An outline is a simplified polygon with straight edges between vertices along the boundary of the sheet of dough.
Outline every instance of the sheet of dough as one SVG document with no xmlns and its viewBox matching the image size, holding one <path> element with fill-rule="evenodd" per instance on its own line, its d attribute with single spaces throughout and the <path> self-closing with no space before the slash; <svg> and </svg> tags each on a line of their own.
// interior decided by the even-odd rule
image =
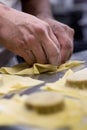
<svg viewBox="0 0 87 130">
<path fill-rule="evenodd" d="M 4 115 L 2 120 L 1 116 L 0 119 L 0 125 L 3 124 L 5 125 L 8 124 L 9 120 L 10 117 L 10 119 L 12 118 L 14 119 L 14 125 L 17 124 L 29 126 L 45 128 L 52 129 L 54 130 L 54 128 L 68 127 L 73 128 L 73 126 L 74 126 L 80 123 L 80 122 L 84 115 L 84 112 L 80 103 L 79 104 L 79 100 L 73 100 L 66 98 L 65 99 L 65 109 L 63 111 L 51 114 L 45 115 L 39 114 L 33 111 L 27 109 L 24 104 L 24 100 L 28 97 L 26 96 L 24 96 L 20 97 L 16 95 L 13 99 L 9 100 L 6 99 L 2 99 L 0 102 L 0 113 Z M 7 122 L 6 124 L 6 119 L 4 123 L 4 118 L 8 117 L 6 116 L 8 113 L 9 117 Z M 13 122 L 11 122 L 11 126 L 13 123 Z"/>
<path fill-rule="evenodd" d="M 52 90 L 57 91 L 67 96 L 71 96 L 83 99 L 87 99 L 87 90 L 85 89 L 81 90 L 83 89 L 75 88 L 68 87 L 64 84 L 66 83 L 66 78 L 70 75 L 74 73 L 72 70 L 68 70 L 65 74 L 64 76 L 54 83 L 47 83 L 45 87 L 44 85 L 41 89 L 48 90 Z"/>
<path fill-rule="evenodd" d="M 12 74 L 21 75 L 25 75 L 38 74 L 46 72 L 47 73 L 59 72 L 65 70 L 69 69 L 70 68 L 76 67 L 80 65 L 84 64 L 84 61 L 80 61 L 76 60 L 77 61 L 69 61 L 64 64 L 60 65 L 59 67 L 48 64 L 44 65 L 45 64 L 40 64 L 36 63 L 32 66 L 34 67 L 29 68 L 28 64 L 24 63 L 16 65 L 17 66 L 9 67 L 2 67 L 0 68 L 0 72 L 6 74 Z"/>
<path fill-rule="evenodd" d="M 44 82 L 42 81 L 33 79 L 29 77 L 18 76 L 14 75 L 0 74 L 0 95 L 8 94 L 8 93 L 20 91 L 25 89 L 28 88 L 35 87 L 33 86 L 38 85 Z"/>
<path fill-rule="evenodd" d="M 72 130 L 87 130 L 87 122 L 84 122 L 74 127 Z"/>
<path fill-rule="evenodd" d="M 83 89 L 75 88 L 68 87 L 65 85 L 67 76 L 68 76 L 74 73 L 72 70 L 68 70 L 65 74 L 64 76 L 54 83 L 50 83 L 46 84 L 47 85 L 40 88 L 43 90 L 56 91 L 60 93 L 65 96 L 67 96 L 73 98 L 78 98 L 80 101 L 82 105 L 86 115 L 87 115 L 87 89 Z"/>
<path fill-rule="evenodd" d="M 32 79 L 28 77 L 24 78 L 26 77 L 18 77 L 14 76 L 14 74 L 19 75 L 23 75 L 21 76 L 25 75 L 38 74 L 45 72 L 49 72 L 50 73 L 59 71 L 66 70 L 66 69 L 80 65 L 84 63 L 83 61 L 69 61 L 59 67 L 54 66 L 50 65 L 36 64 L 34 64 L 32 68 L 29 68 L 28 64 L 24 63 L 11 67 L 4 67 L 0 68 L 0 73 L 1 71 L 2 75 L 0 75 L 0 95 L 4 95 L 9 93 L 17 91 L 21 91 L 23 89 L 31 87 L 35 85 L 39 85 L 38 84 L 42 82 L 40 81 L 39 81 Z M 6 74 L 11 74 L 9 75 L 4 75 Z"/>
</svg>

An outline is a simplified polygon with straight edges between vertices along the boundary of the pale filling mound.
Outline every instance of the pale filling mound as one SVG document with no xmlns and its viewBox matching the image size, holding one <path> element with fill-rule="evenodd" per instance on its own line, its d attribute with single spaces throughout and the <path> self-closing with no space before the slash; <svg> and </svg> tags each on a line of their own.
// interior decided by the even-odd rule
<svg viewBox="0 0 87 130">
<path fill-rule="evenodd" d="M 26 99 L 25 105 L 26 105 L 28 109 L 34 110 L 40 113 L 46 114 L 62 110 L 64 109 L 64 100 L 63 96 L 59 94 L 56 92 L 47 92 L 43 91 L 45 92 L 36 92 L 28 96 L 27 101 Z"/>
<path fill-rule="evenodd" d="M 66 86 L 72 87 L 76 87 L 82 89 L 87 88 L 87 68 L 84 69 L 76 72 L 71 75 L 68 76 L 66 80 Z"/>
</svg>

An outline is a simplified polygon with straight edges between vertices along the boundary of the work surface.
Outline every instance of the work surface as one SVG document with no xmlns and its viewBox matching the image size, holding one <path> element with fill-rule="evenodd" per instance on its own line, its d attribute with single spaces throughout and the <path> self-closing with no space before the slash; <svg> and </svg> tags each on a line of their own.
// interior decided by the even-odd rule
<svg viewBox="0 0 87 130">
<path fill-rule="evenodd" d="M 64 73 L 65 72 L 59 72 L 61 73 L 50 74 L 52 75 L 44 74 L 38 75 L 34 77 L 32 77 L 36 79 L 43 80 L 45 85 L 45 83 L 50 82 L 54 82 L 60 78 Z M 83 51 L 83 52 L 76 53 L 72 55 L 71 59 L 74 60 L 81 60 L 86 61 L 85 66 L 86 68 L 87 64 L 87 51 Z M 7 127 L 3 127 L 5 126 L 1 127 L 0 126 L 0 130 L 42 130 L 38 128 L 26 128 L 22 126 Z M 24 94 L 28 94 L 32 92 L 38 91 L 39 90 L 39 86 L 40 88 L 43 84 L 40 84 L 40 85 L 30 89 L 21 93 L 21 95 Z M 10 96 L 12 96 L 11 94 Z M 7 96 L 6 98 L 8 98 Z"/>
</svg>

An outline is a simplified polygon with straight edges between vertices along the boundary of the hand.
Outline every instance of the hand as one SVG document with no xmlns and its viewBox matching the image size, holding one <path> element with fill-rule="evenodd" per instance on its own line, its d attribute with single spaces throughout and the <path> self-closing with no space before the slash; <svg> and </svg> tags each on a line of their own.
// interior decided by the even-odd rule
<svg viewBox="0 0 87 130">
<path fill-rule="evenodd" d="M 6 11 L 3 11 L 2 21 L 1 34 L 1 41 L 5 47 L 9 49 L 11 51 L 15 53 L 15 54 L 20 56 L 24 58 L 27 63 L 31 66 L 34 64 L 32 63 L 49 63 L 55 65 L 59 65 L 61 61 L 60 52 L 60 46 L 48 23 L 44 22 L 41 20 L 31 15 L 17 11 L 13 9 L 11 9 L 7 7 L 4 8 L 7 8 Z"/>
<path fill-rule="evenodd" d="M 73 42 L 74 30 L 70 28 L 70 27 L 55 20 L 51 18 L 42 17 L 44 18 L 40 17 L 38 18 L 40 18 L 47 22 L 50 26 L 52 30 L 58 41 L 59 44 L 60 42 L 60 47 L 61 59 L 61 63 L 63 63 L 69 59 L 73 51 Z"/>
</svg>

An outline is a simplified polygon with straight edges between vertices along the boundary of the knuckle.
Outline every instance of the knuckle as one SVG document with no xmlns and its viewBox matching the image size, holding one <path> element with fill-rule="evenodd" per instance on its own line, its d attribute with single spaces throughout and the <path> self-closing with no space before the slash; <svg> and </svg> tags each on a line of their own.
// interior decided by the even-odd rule
<svg viewBox="0 0 87 130">
<path fill-rule="evenodd" d="M 24 48 L 25 46 L 25 40 L 19 40 L 17 44 L 17 48 L 22 48 L 20 47 Z"/>
<path fill-rule="evenodd" d="M 72 40 L 67 39 L 64 45 L 66 47 L 64 48 L 70 51 L 74 50 L 73 49 L 73 42 L 70 41 Z"/>
<path fill-rule="evenodd" d="M 28 38 L 28 42 L 32 42 L 35 41 L 35 37 L 32 35 L 31 34 Z"/>
<path fill-rule="evenodd" d="M 45 26 L 47 30 L 50 30 L 50 25 L 47 23 L 45 23 Z"/>
<path fill-rule="evenodd" d="M 35 36 L 31 35 L 29 35 L 28 37 L 27 35 L 26 41 L 24 46 L 26 50 L 31 47 L 32 47 L 35 42 Z"/>
<path fill-rule="evenodd" d="M 63 26 L 65 30 L 69 30 L 69 26 L 67 25 L 65 25 Z"/>
<path fill-rule="evenodd" d="M 44 22 L 45 23 L 36 27 L 37 32 L 41 35 L 45 35 L 47 34 L 45 33 L 50 31 L 50 27 L 49 24 Z"/>
<path fill-rule="evenodd" d="M 67 31 L 71 33 L 73 36 L 75 32 L 74 29 L 73 29 L 67 25 L 64 25 L 65 32 L 66 31 Z"/>
<path fill-rule="evenodd" d="M 25 41 L 22 40 L 20 43 L 21 48 L 22 47 L 25 47 Z"/>
<path fill-rule="evenodd" d="M 63 26 L 66 31 L 68 30 L 69 31 L 73 30 L 67 25 L 65 25 Z"/>
<path fill-rule="evenodd" d="M 72 35 L 76 34 L 75 33 L 74 29 L 71 29 Z"/>
<path fill-rule="evenodd" d="M 36 28 L 36 32 L 41 35 L 45 34 L 45 29 L 41 26 L 37 26 Z"/>
</svg>

